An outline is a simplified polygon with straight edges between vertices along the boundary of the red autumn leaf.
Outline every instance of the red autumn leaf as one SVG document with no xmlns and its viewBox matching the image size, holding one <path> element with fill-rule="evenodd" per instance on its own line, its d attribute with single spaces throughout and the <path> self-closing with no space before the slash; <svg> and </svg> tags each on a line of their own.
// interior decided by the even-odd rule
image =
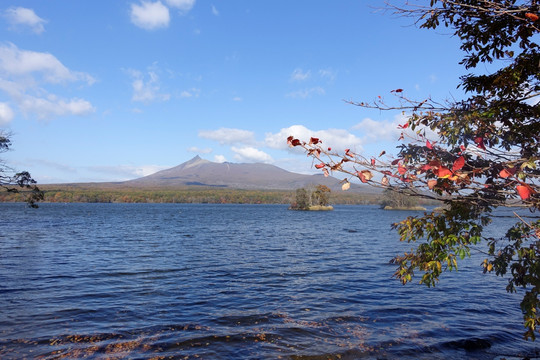
<svg viewBox="0 0 540 360">
<path fill-rule="evenodd" d="M 360 179 L 362 183 L 367 183 L 367 179 L 366 178 L 362 172 L 357 172 L 357 175 L 359 179 Z"/>
<path fill-rule="evenodd" d="M 501 170 L 499 174 L 500 177 L 503 178 L 507 178 L 515 174 L 517 170 L 517 168 L 506 168 L 502 170 Z"/>
<path fill-rule="evenodd" d="M 311 145 L 311 144 L 315 145 L 319 143 L 320 142 L 322 142 L 318 139 L 320 138 L 311 137 L 310 140 L 309 144 Z"/>
<path fill-rule="evenodd" d="M 466 147 L 462 145 L 460 145 L 460 149 L 463 151 L 467 150 L 466 149 Z"/>
<path fill-rule="evenodd" d="M 375 166 L 376 162 L 376 161 L 373 157 L 371 160 L 371 165 L 374 166 Z"/>
<path fill-rule="evenodd" d="M 399 93 L 403 92 L 403 89 L 399 88 L 399 89 L 392 90 L 391 92 Z"/>
<path fill-rule="evenodd" d="M 426 140 L 426 147 L 429 149 L 433 149 L 433 145 L 428 141 L 430 140 Z"/>
<path fill-rule="evenodd" d="M 293 136 L 289 136 L 287 139 L 287 143 L 291 148 L 292 146 L 292 141 L 294 138 Z"/>
<path fill-rule="evenodd" d="M 465 164 L 465 160 L 463 156 L 460 156 L 459 158 L 455 160 L 453 164 L 452 171 L 457 171 L 463 168 Z"/>
<path fill-rule="evenodd" d="M 379 155 L 379 157 L 380 157 L 386 153 L 387 152 L 383 150 Z"/>
<path fill-rule="evenodd" d="M 391 165 L 396 165 L 402 160 L 400 159 L 395 159 L 397 160 L 393 160 L 391 163 Z"/>
<path fill-rule="evenodd" d="M 436 171 L 436 175 L 440 178 L 449 178 L 452 174 L 452 173 L 449 169 L 445 167 L 441 167 Z"/>
<path fill-rule="evenodd" d="M 402 125 L 398 125 L 399 130 L 400 129 L 404 129 L 408 128 L 409 124 L 408 122 Z"/>
<path fill-rule="evenodd" d="M 324 168 L 325 166 L 325 164 L 321 162 L 321 163 L 315 165 L 315 168 L 320 169 Z"/>
<path fill-rule="evenodd" d="M 529 20 L 533 21 L 533 22 L 538 20 L 539 19 L 538 15 L 537 15 L 533 13 L 526 13 L 525 15 Z"/>
<path fill-rule="evenodd" d="M 424 165 L 420 168 L 421 173 L 422 172 L 423 173 L 433 168 L 432 167 L 432 166 L 428 164 L 426 164 Z"/>
<path fill-rule="evenodd" d="M 398 167 L 398 173 L 402 175 L 406 173 L 407 172 L 407 168 L 401 164 L 399 164 Z"/>
<path fill-rule="evenodd" d="M 431 190 L 436 186 L 437 182 L 437 180 L 433 179 L 429 180 L 428 180 L 427 184 L 429 189 Z"/>
<path fill-rule="evenodd" d="M 296 139 L 293 136 L 289 136 L 287 139 L 287 144 L 291 147 L 301 145 L 301 144 L 300 140 Z"/>
<path fill-rule="evenodd" d="M 486 148 L 484 144 L 484 139 L 481 137 L 476 137 L 474 140 L 475 143 L 477 147 L 483 150 L 486 150 Z"/>
<path fill-rule="evenodd" d="M 391 172 L 387 170 L 383 171 L 382 170 L 382 174 L 390 176 L 394 175 L 391 173 L 393 172 Z"/>
<path fill-rule="evenodd" d="M 534 189 L 532 189 L 529 185 L 525 184 L 521 185 L 518 185 L 516 188 L 517 191 L 522 200 L 527 200 L 531 195 L 536 193 Z"/>
<path fill-rule="evenodd" d="M 373 174 L 368 170 L 363 170 L 359 172 L 357 172 L 357 176 L 359 177 L 361 181 L 365 183 L 373 178 Z"/>
<path fill-rule="evenodd" d="M 318 158 L 320 157 L 321 151 L 319 148 L 314 148 L 310 149 L 309 148 L 307 155 L 310 156 L 314 156 Z"/>
</svg>

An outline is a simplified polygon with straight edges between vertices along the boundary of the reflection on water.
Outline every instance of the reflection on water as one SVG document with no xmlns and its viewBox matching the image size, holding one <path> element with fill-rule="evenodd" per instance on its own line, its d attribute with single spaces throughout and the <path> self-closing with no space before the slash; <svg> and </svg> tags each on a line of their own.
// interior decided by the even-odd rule
<svg viewBox="0 0 540 360">
<path fill-rule="evenodd" d="M 430 289 L 414 284 L 403 286 L 391 276 L 396 268 L 387 262 L 394 255 L 410 249 L 411 244 L 400 244 L 389 224 L 409 214 L 398 212 L 386 212 L 370 206 L 337 206 L 333 212 L 293 212 L 280 205 L 71 204 L 44 204 L 36 211 L 19 204 L 0 204 L 3 220 L 0 229 L 0 358 L 170 358 L 237 359 L 284 358 L 307 359 L 404 358 L 461 358 L 488 359 L 508 355 L 536 355 L 537 345 L 521 340 L 522 328 L 519 306 L 520 294 L 506 294 L 504 279 L 482 274 L 480 253 L 462 263 L 459 272 L 444 275 L 438 288 Z M 514 219 L 500 218 L 491 229 L 494 234 Z"/>
</svg>

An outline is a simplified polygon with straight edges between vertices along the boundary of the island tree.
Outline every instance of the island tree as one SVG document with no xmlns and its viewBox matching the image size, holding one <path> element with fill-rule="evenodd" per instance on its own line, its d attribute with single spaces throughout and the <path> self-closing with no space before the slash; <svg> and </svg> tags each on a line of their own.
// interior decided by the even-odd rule
<svg viewBox="0 0 540 360">
<path fill-rule="evenodd" d="M 35 181 L 27 171 L 16 172 L 2 161 L 0 159 L 0 187 L 1 189 L 10 193 L 20 193 L 24 196 L 27 203 L 32 207 L 37 207 L 36 202 L 43 199 L 43 194 L 37 186 Z M 11 146 L 11 142 L 9 134 L 0 131 L 0 153 L 3 153 L 9 150 Z"/>
<path fill-rule="evenodd" d="M 316 186 L 310 186 L 306 188 L 300 188 L 296 190 L 295 202 L 291 206 L 292 209 L 305 210 L 309 210 L 313 206 L 329 206 L 329 199 L 331 191 L 327 186 L 320 184 Z"/>
<path fill-rule="evenodd" d="M 539 46 L 535 41 L 538 37 L 540 21 L 537 1 L 497 0 L 432 0 L 424 6 L 403 5 L 405 7 L 388 6 L 394 13 L 412 17 L 419 28 L 434 29 L 443 26 L 450 28 L 455 36 L 461 40 L 461 47 L 465 55 L 461 63 L 469 73 L 461 77 L 460 86 L 465 92 L 464 99 L 439 101 L 429 98 L 415 100 L 408 97 L 402 88 L 390 90 L 396 101 L 386 102 L 379 97 L 373 101 L 348 103 L 364 108 L 382 111 L 400 110 L 409 117 L 401 126 L 399 152 L 395 158 L 360 154 L 347 150 L 343 153 L 332 152 L 319 138 L 304 139 L 288 138 L 289 145 L 303 147 L 308 154 L 316 159 L 316 167 L 325 173 L 340 172 L 349 175 L 342 186 L 345 190 L 353 179 L 379 187 L 391 187 L 395 191 L 443 201 L 445 210 L 405 219 L 393 225 L 397 229 L 401 241 L 418 242 L 416 248 L 391 260 L 398 266 L 394 275 L 405 284 L 418 272 L 421 283 L 434 287 L 444 271 L 458 269 L 458 260 L 469 256 L 471 248 L 483 241 L 487 244 L 481 271 L 508 277 L 507 291 L 513 292 L 522 287 L 523 298 L 521 302 L 526 339 L 534 339 L 539 326 L 540 260 L 540 222 L 516 214 L 516 224 L 497 238 L 485 238 L 482 231 L 491 221 L 492 210 L 498 207 L 525 208 L 533 212 L 540 208 L 540 166 Z M 490 62 L 498 70 L 488 73 L 482 72 Z"/>
</svg>

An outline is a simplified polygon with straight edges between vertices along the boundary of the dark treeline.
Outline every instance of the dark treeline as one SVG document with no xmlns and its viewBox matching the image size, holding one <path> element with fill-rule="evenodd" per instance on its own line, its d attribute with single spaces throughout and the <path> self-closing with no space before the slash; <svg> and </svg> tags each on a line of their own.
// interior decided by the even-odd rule
<svg viewBox="0 0 540 360">
<path fill-rule="evenodd" d="M 258 204 L 290 204 L 295 196 L 295 191 L 269 190 L 253 190 L 210 188 L 168 188 L 164 189 L 119 187 L 107 187 L 71 185 L 44 185 L 39 187 L 44 191 L 44 202 L 58 202 L 67 203 L 71 202 L 94 203 L 205 203 Z M 330 204 L 381 204 L 381 195 L 369 193 L 362 194 L 349 192 L 331 193 Z M 0 202 L 15 202 L 24 201 L 23 195 L 5 192 L 0 192 Z"/>
</svg>

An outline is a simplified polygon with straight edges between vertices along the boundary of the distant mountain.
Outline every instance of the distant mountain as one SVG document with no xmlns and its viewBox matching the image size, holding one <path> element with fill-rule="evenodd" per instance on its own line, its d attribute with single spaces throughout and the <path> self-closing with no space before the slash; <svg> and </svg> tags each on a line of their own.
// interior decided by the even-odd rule
<svg viewBox="0 0 540 360">
<path fill-rule="evenodd" d="M 141 178 L 124 182 L 124 184 L 134 186 L 171 187 L 176 186 L 194 186 L 224 188 L 268 190 L 292 190 L 312 184 L 320 184 L 328 186 L 332 191 L 341 189 L 340 180 L 332 177 L 325 177 L 321 174 L 315 175 L 306 175 L 290 172 L 273 165 L 258 163 L 218 163 L 209 161 L 196 156 L 190 160 L 175 167 L 157 172 Z M 352 190 L 361 188 L 373 193 L 371 188 L 363 186 L 358 186 L 350 189 Z"/>
</svg>

